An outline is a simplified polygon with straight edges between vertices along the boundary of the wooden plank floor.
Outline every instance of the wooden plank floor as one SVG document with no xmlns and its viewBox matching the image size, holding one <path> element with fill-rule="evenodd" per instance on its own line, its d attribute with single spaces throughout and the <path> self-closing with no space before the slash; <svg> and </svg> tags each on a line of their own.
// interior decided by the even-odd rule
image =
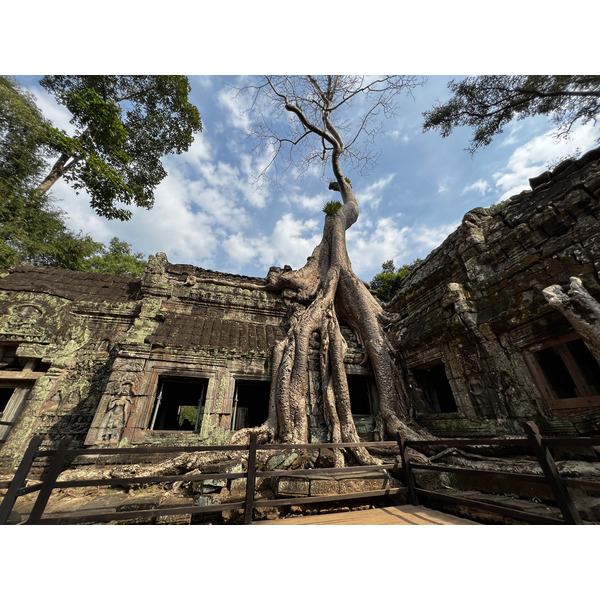
<svg viewBox="0 0 600 600">
<path fill-rule="evenodd" d="M 365 510 L 305 516 L 274 520 L 268 520 L 253 522 L 254 525 L 478 525 L 479 523 L 419 506 L 404 505 Z"/>
</svg>

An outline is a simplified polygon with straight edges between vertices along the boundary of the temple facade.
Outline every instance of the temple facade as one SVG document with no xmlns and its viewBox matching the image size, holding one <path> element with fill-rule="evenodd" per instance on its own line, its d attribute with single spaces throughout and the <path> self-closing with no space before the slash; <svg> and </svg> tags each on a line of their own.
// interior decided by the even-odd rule
<svg viewBox="0 0 600 600">
<path fill-rule="evenodd" d="M 24 265 L 0 273 L 0 473 L 14 470 L 33 434 L 42 434 L 47 447 L 69 434 L 77 447 L 107 447 L 134 445 L 191 445 L 224 443 L 235 430 L 261 424 L 268 417 L 272 349 L 288 328 L 286 299 L 262 289 L 265 279 L 213 272 L 190 265 L 171 264 L 162 252 L 150 257 L 142 280 Z M 452 436 L 519 434 L 523 420 L 536 420 L 543 432 L 576 435 L 600 432 L 600 149 L 531 180 L 531 187 L 501 207 L 471 210 L 451 235 L 407 276 L 399 293 L 386 307 L 394 319 L 387 332 L 396 353 L 398 370 L 405 382 L 413 420 L 435 435 Z M 342 327 L 349 349 L 345 362 L 355 422 L 363 439 L 376 438 L 377 391 L 359 341 L 350 329 Z M 320 401 L 318 338 L 314 339 L 315 362 L 309 365 L 310 391 L 308 415 L 311 440 L 325 442 L 327 431 Z"/>
</svg>

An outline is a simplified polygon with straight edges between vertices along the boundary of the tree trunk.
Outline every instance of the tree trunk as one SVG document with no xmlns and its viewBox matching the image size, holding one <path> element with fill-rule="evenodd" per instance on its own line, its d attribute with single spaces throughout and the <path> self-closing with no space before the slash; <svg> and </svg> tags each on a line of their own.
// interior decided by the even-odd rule
<svg viewBox="0 0 600 600">
<path fill-rule="evenodd" d="M 292 310 L 289 329 L 286 338 L 275 347 L 273 353 L 271 396 L 269 417 L 265 424 L 252 430 L 259 433 L 260 441 L 275 439 L 283 443 L 310 443 L 307 414 L 310 336 L 317 331 L 320 336 L 319 356 L 323 415 L 328 428 L 330 442 L 351 443 L 360 441 L 351 412 L 350 399 L 344 363 L 346 344 L 340 329 L 340 320 L 350 326 L 359 336 L 375 377 L 379 399 L 379 413 L 376 417 L 384 434 L 394 440 L 398 429 L 409 430 L 413 438 L 418 435 L 411 426 L 407 397 L 402 381 L 395 366 L 393 352 L 383 330 L 384 312 L 365 285 L 353 272 L 346 248 L 345 231 L 358 219 L 358 206 L 350 184 L 338 176 L 344 204 L 336 214 L 326 216 L 322 240 L 302 269 L 270 275 L 268 289 L 279 291 Z M 362 447 L 351 451 L 360 464 L 371 464 L 379 462 Z M 244 430 L 234 434 L 232 441 L 244 440 L 251 430 Z M 338 452 L 338 465 L 343 464 L 343 456 Z"/>
<path fill-rule="evenodd" d="M 76 157 L 63 153 L 54 164 L 50 172 L 35 190 L 36 194 L 41 195 L 47 193 L 52 186 L 67 172 L 71 170 L 80 160 Z"/>
</svg>

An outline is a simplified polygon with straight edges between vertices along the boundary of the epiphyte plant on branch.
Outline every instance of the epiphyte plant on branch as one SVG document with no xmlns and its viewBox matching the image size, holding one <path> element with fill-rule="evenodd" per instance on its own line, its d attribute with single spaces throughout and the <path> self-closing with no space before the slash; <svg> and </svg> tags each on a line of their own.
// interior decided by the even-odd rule
<svg viewBox="0 0 600 600">
<path fill-rule="evenodd" d="M 346 248 L 345 232 L 359 219 L 359 205 L 351 184 L 341 168 L 348 163 L 360 171 L 368 167 L 374 159 L 372 142 L 381 130 L 381 118 L 396 115 L 398 98 L 401 93 L 409 93 L 423 81 L 414 77 L 396 76 L 371 77 L 330 75 L 326 76 L 265 76 L 260 84 L 246 87 L 241 91 L 251 95 L 255 134 L 272 152 L 270 163 L 261 175 L 265 177 L 283 159 L 285 168 L 294 165 L 301 173 L 317 162 L 326 170 L 330 169 L 335 179 L 330 188 L 339 193 L 342 201 L 329 202 L 323 210 L 326 214 L 322 239 L 300 270 L 270 269 L 265 289 L 280 292 L 290 310 L 289 328 L 285 337 L 273 349 L 270 408 L 267 422 L 255 429 L 262 440 L 277 439 L 285 443 L 307 443 L 312 438 L 309 423 L 309 369 L 310 339 L 316 334 L 319 340 L 320 396 L 318 406 L 327 428 L 328 439 L 336 444 L 358 442 L 359 438 L 352 415 L 348 385 L 344 363 L 347 345 L 341 332 L 340 323 L 349 326 L 360 340 L 376 383 L 378 399 L 376 419 L 380 436 L 393 438 L 399 429 L 413 429 L 404 383 L 396 369 L 393 351 L 383 329 L 390 319 L 362 281 L 354 274 Z M 376 461 L 365 449 L 357 448 L 352 453 L 360 463 L 371 463 Z M 234 433 L 233 440 L 243 439 L 250 430 Z M 343 464 L 343 455 L 337 453 L 337 464 Z"/>
</svg>

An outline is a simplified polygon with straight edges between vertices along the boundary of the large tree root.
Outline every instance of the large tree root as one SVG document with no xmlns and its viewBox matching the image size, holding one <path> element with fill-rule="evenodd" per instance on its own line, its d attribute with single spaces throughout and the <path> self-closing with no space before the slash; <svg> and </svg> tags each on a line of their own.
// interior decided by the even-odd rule
<svg viewBox="0 0 600 600">
<path fill-rule="evenodd" d="M 366 286 L 353 272 L 346 250 L 344 212 L 346 205 L 337 214 L 326 216 L 323 238 L 304 267 L 297 271 L 270 271 L 267 289 L 280 292 L 292 311 L 286 337 L 273 349 L 271 395 L 268 420 L 258 428 L 242 430 L 232 435 L 232 443 L 245 442 L 253 431 L 259 434 L 259 442 L 276 440 L 282 443 L 308 444 L 311 437 L 308 424 L 307 407 L 309 395 L 309 367 L 311 336 L 317 332 L 320 342 L 318 359 L 321 388 L 320 408 L 328 431 L 328 442 L 352 444 L 360 441 L 353 418 L 344 360 L 348 348 L 340 329 L 340 322 L 349 326 L 361 340 L 365 356 L 372 369 L 378 392 L 379 406 L 376 418 L 381 439 L 395 439 L 398 431 L 402 429 L 412 440 L 424 437 L 411 422 L 404 383 L 395 365 L 394 354 L 382 327 L 389 320 Z M 352 448 L 350 452 L 359 464 L 381 464 L 380 460 L 363 448 Z M 336 451 L 336 466 L 344 465 L 344 452 Z"/>
</svg>

